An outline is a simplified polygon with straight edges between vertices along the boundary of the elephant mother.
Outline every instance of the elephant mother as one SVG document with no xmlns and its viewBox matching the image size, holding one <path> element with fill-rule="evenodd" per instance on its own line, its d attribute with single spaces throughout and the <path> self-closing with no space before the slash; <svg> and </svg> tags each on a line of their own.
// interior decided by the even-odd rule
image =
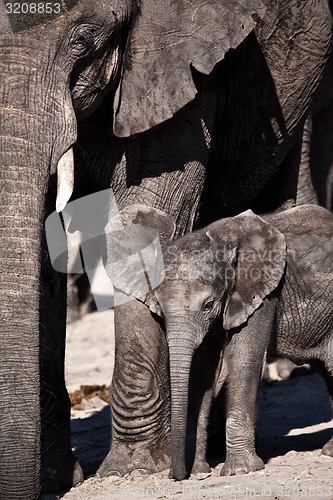
<svg viewBox="0 0 333 500">
<path fill-rule="evenodd" d="M 216 121 L 218 133 L 227 141 L 216 144 L 228 166 L 217 178 L 235 189 L 241 174 L 240 193 L 235 203 L 230 189 L 224 193 L 229 212 L 254 201 L 263 186 L 275 175 L 296 138 L 325 64 L 330 38 L 330 25 L 325 1 L 279 1 L 266 16 L 260 2 L 222 5 L 218 2 L 137 2 L 129 0 L 63 0 L 58 3 L 0 3 L 1 118 L 0 122 L 1 200 L 0 223 L 1 227 L 0 422 L 0 495 L 2 499 L 36 498 L 39 494 L 40 448 L 44 463 L 43 472 L 54 488 L 64 489 L 83 477 L 72 455 L 69 436 L 69 405 L 63 377 L 66 283 L 50 266 L 45 249 L 43 222 L 50 211 L 63 209 L 72 193 L 74 177 L 77 196 L 112 185 L 121 207 L 136 203 L 152 204 L 157 208 L 173 207 L 172 201 L 182 199 L 171 215 L 177 219 L 177 234 L 191 230 L 204 184 L 211 135 Z M 228 59 L 234 75 L 242 68 L 253 89 L 257 68 L 245 68 L 249 47 L 256 47 L 252 61 L 266 66 L 269 93 L 266 97 L 268 122 L 254 128 L 254 136 L 247 130 L 239 130 L 239 93 L 246 97 L 246 87 L 236 88 L 221 70 L 208 81 L 198 72 L 209 73 L 230 47 L 237 47 L 255 25 L 252 18 L 254 13 L 264 18 L 241 54 L 242 65 L 233 65 L 233 56 Z M 164 183 L 170 171 L 185 170 L 185 165 L 173 164 L 177 149 L 170 155 L 170 145 L 180 134 L 167 122 L 149 132 L 143 131 L 165 121 L 192 99 L 196 91 L 192 78 L 202 90 L 196 99 L 195 121 L 200 124 L 205 146 L 203 158 L 197 156 L 186 110 L 178 116 L 182 125 L 182 143 L 195 161 L 185 191 L 183 176 L 157 199 L 147 179 L 151 177 Z M 135 447 L 139 440 L 141 453 L 153 443 L 154 424 L 139 433 L 146 414 L 141 403 L 141 413 L 129 421 L 126 413 L 114 436 L 119 458 L 127 468 L 142 465 Z M 154 376 L 136 378 L 133 393 L 142 402 Z M 219 97 L 220 108 L 212 110 L 216 103 L 208 98 L 212 83 L 228 92 Z M 205 193 L 212 192 L 212 201 L 220 196 L 214 184 L 215 173 L 212 166 Z M 212 206 L 200 212 L 202 221 L 222 215 Z M 127 135 L 144 132 L 126 140 L 118 140 L 111 132 L 114 120 L 117 134 Z M 159 418 L 158 427 L 167 422 L 168 394 L 166 390 L 163 418 Z M 211 121 L 208 127 L 200 115 L 203 105 L 210 114 Z M 122 401 L 121 376 L 114 392 Z M 73 177 L 72 144 L 76 144 L 75 173 Z M 226 132 L 226 119 L 234 125 L 232 135 Z M 247 174 L 254 169 L 254 184 L 247 181 Z M 110 456 L 105 471 L 116 468 Z M 194 204 L 191 191 L 200 183 Z M 160 157 L 168 159 L 158 171 Z M 246 149 L 251 142 L 251 155 L 246 159 Z M 161 440 L 167 443 L 167 424 Z M 237 168 L 242 157 L 246 160 L 241 170 Z M 217 154 L 211 163 L 215 168 L 219 158 Z M 223 106 L 227 102 L 228 113 L 223 115 Z M 265 168 L 269 159 L 274 167 Z M 201 202 L 209 207 L 209 198 Z M 190 64 L 198 70 L 191 73 Z M 162 197 L 168 201 L 164 207 Z"/>
<path fill-rule="evenodd" d="M 46 351 L 53 350 L 53 357 L 63 358 L 63 350 L 66 307 L 65 284 L 63 280 L 55 281 L 51 270 L 45 263 L 45 253 L 42 249 L 43 223 L 48 210 L 55 206 L 52 181 L 58 167 L 63 172 L 71 157 L 71 147 L 77 139 L 77 117 L 89 115 L 98 107 L 104 94 L 112 91 L 117 81 L 128 34 L 136 12 L 128 2 L 117 2 L 117 9 L 111 10 L 106 2 L 100 1 L 91 9 L 89 2 L 70 1 L 59 3 L 0 3 L 1 117 L 0 121 L 1 203 L 1 297 L 0 356 L 1 360 L 0 409 L 0 495 L 1 499 L 18 498 L 32 499 L 39 496 L 41 414 L 40 409 L 40 340 Z M 46 402 L 43 413 L 48 443 L 43 447 L 51 454 L 72 463 L 72 474 L 75 463 L 71 453 L 68 430 L 64 432 L 52 423 L 51 418 L 56 422 L 64 412 L 68 420 L 68 404 L 60 408 L 57 398 L 66 394 L 63 381 L 51 392 L 46 379 L 41 396 Z M 60 379 L 63 375 L 54 360 L 48 367 L 48 378 Z M 65 189 L 59 203 L 65 203 L 71 193 L 68 179 L 65 175 Z M 55 309 L 50 322 L 47 309 L 53 298 Z M 60 452 L 53 452 L 54 444 L 58 439 Z M 63 298 L 55 302 L 54 296 L 63 291 Z M 41 370 L 49 363 L 41 356 Z M 81 471 L 76 467 L 76 476 L 80 477 Z M 44 270 L 41 284 L 42 264 Z"/>
</svg>

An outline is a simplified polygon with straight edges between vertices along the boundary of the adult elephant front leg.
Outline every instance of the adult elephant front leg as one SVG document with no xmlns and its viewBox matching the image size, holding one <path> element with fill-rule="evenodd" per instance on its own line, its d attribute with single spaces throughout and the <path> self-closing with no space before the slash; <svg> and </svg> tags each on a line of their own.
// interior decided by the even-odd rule
<svg viewBox="0 0 333 500">
<path fill-rule="evenodd" d="M 112 381 L 111 390 L 112 424 L 112 446 L 111 450 L 98 471 L 99 476 L 122 475 L 137 470 L 146 473 L 152 473 L 166 469 L 170 466 L 170 403 L 168 361 L 168 352 L 164 330 L 146 305 L 137 299 L 115 308 L 115 369 Z"/>
<path fill-rule="evenodd" d="M 67 275 L 54 270 L 49 259 L 43 259 L 41 270 L 41 286 L 42 296 L 40 302 L 40 374 L 41 386 L 40 390 L 41 410 L 41 489 L 44 493 L 64 490 L 72 485 L 76 485 L 83 481 L 83 475 L 81 467 L 72 453 L 70 433 L 70 402 L 65 383 L 64 370 L 65 348 L 66 315 L 67 306 L 66 301 Z M 54 191 L 47 199 L 47 214 L 51 211 L 55 205 Z M 42 248 L 46 255 L 46 245 L 45 238 L 42 239 Z M 49 321 L 50 311 L 52 311 L 52 321 Z"/>
</svg>

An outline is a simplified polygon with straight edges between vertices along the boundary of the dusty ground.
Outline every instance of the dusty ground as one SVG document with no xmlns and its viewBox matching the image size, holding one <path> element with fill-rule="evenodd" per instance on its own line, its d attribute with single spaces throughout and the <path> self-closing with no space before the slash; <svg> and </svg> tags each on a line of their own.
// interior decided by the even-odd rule
<svg viewBox="0 0 333 500">
<path fill-rule="evenodd" d="M 243 476 L 219 477 L 221 464 L 216 465 L 211 476 L 203 480 L 192 478 L 186 481 L 178 482 L 168 479 L 168 471 L 150 476 L 98 479 L 90 477 L 80 486 L 60 496 L 46 495 L 45 500 L 60 498 L 67 500 L 98 500 L 107 499 L 124 500 L 130 498 L 158 499 L 241 498 L 259 497 L 280 500 L 293 497 L 333 499 L 333 459 L 320 455 L 320 449 L 333 433 L 333 422 L 325 385 L 316 373 L 263 385 L 260 393 L 257 430 L 259 455 L 265 460 L 265 470 Z M 73 392 L 83 385 L 109 385 L 112 374 L 113 356 L 113 315 L 111 309 L 90 314 L 69 326 L 66 365 L 66 377 L 69 391 Z M 106 402 L 96 396 L 89 399 L 77 400 L 78 407 L 86 409 L 72 411 L 72 445 L 87 477 L 92 476 L 107 453 L 110 443 L 110 412 Z M 103 397 L 108 392 L 104 390 L 99 394 Z"/>
</svg>

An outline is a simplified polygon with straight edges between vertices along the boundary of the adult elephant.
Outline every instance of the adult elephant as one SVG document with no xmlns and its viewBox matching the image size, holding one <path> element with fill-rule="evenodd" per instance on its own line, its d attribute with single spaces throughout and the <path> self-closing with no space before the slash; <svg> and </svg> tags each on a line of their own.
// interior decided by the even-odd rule
<svg viewBox="0 0 333 500">
<path fill-rule="evenodd" d="M 128 2 L 118 2 L 114 10 L 101 0 L 92 8 L 88 2 L 78 2 L 74 0 L 61 3 L 38 4 L 28 3 L 0 3 L 1 117 L 0 121 L 1 203 L 1 331 L 0 446 L 0 499 L 39 497 L 40 455 L 44 456 L 44 476 L 53 476 L 58 487 L 62 488 L 80 480 L 82 473 L 71 452 L 68 420 L 70 408 L 64 381 L 63 367 L 66 314 L 66 284 L 61 276 L 56 276 L 47 260 L 43 227 L 45 216 L 55 207 L 56 171 L 66 172 L 65 166 L 71 158 L 71 147 L 77 139 L 77 120 L 79 116 L 91 114 L 100 104 L 106 93 L 113 92 L 119 77 L 128 34 L 137 13 Z M 62 204 L 71 195 L 67 176 L 62 183 Z M 42 402 L 42 414 L 40 410 L 40 393 Z"/>
<path fill-rule="evenodd" d="M 326 61 L 330 40 L 330 22 L 325 1 L 281 0 L 266 10 L 256 2 L 223 6 L 218 2 L 141 2 L 127 0 L 86 2 L 67 0 L 41 11 L 25 4 L 0 4 L 1 60 L 1 216 L 2 236 L 1 280 L 0 489 L 1 499 L 38 497 L 41 448 L 45 489 L 63 489 L 82 479 L 82 473 L 71 452 L 69 430 L 69 404 L 63 374 L 66 281 L 51 268 L 45 247 L 43 221 L 55 206 L 61 211 L 71 195 L 74 176 L 76 197 L 111 186 L 121 209 L 138 202 L 168 212 L 176 222 L 175 235 L 181 235 L 197 224 L 255 205 L 270 208 L 294 198 L 299 134 L 314 91 L 319 82 Z M 167 465 L 169 453 L 169 399 L 166 344 L 159 320 L 146 304 L 138 300 L 116 309 L 116 365 L 112 391 L 113 431 L 112 449 L 99 473 L 124 473 L 134 469 L 159 470 Z M 213 70 L 229 47 L 236 47 L 245 41 Z M 131 137 L 120 140 L 112 133 L 113 121 L 116 133 Z M 75 176 L 73 170 L 72 144 L 75 152 Z M 56 199 L 56 171 L 58 169 L 58 194 Z M 272 185 L 279 188 L 272 198 Z"/>
</svg>

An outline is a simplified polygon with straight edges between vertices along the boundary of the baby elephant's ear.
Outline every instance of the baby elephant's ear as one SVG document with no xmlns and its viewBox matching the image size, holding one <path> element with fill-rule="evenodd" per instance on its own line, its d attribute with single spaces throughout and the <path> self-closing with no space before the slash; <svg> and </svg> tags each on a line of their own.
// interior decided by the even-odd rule
<svg viewBox="0 0 333 500">
<path fill-rule="evenodd" d="M 246 322 L 248 318 L 262 303 L 264 298 L 272 292 L 278 285 L 284 273 L 286 258 L 286 245 L 285 236 L 273 226 L 267 223 L 261 218 L 249 210 L 234 218 L 238 234 L 238 257 L 235 272 L 235 282 L 228 295 L 224 313 L 224 328 L 228 330 L 239 326 Z"/>
<path fill-rule="evenodd" d="M 249 210 L 224 222 L 221 220 L 219 229 L 216 223 L 212 226 L 214 235 L 220 229 L 222 243 L 227 245 L 229 237 L 237 239 L 237 258 L 234 270 L 234 277 L 227 296 L 223 318 L 223 327 L 227 330 L 238 327 L 247 321 L 248 317 L 262 304 L 264 298 L 272 292 L 278 285 L 284 273 L 286 258 L 286 245 L 285 236 L 277 229 Z"/>
<path fill-rule="evenodd" d="M 121 209 L 121 215 L 124 225 L 128 226 L 131 225 L 139 225 L 152 228 L 156 230 L 162 242 L 167 242 L 172 240 L 176 229 L 176 225 L 172 217 L 164 211 L 144 205 L 139 204 L 135 204 Z"/>
</svg>

